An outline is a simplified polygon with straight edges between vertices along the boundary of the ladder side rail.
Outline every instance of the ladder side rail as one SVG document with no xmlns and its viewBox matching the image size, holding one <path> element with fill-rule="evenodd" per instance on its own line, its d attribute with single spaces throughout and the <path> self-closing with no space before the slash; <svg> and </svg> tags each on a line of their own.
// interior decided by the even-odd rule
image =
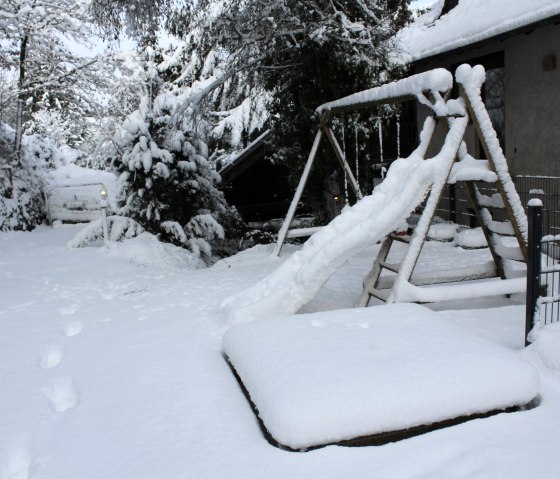
<svg viewBox="0 0 560 479">
<path fill-rule="evenodd" d="M 475 76 L 480 66 L 472 68 L 467 65 L 463 65 L 458 68 L 455 76 L 460 87 L 460 95 L 464 100 L 485 153 L 491 168 L 496 174 L 498 178 L 497 187 L 503 199 L 523 256 L 526 262 L 528 257 L 527 246 L 527 217 L 519 196 L 515 188 L 507 167 L 507 161 L 504 155 L 487 111 L 480 96 L 480 89 L 484 80 L 481 75 L 474 89 L 466 86 L 475 82 L 471 81 Z"/>
<path fill-rule="evenodd" d="M 502 257 L 497 253 L 495 245 L 495 238 L 494 233 L 491 232 L 488 220 L 491 219 L 491 213 L 485 214 L 482 209 L 488 210 L 482 206 L 479 202 L 478 190 L 474 182 L 466 181 L 467 192 L 475 211 L 475 213 L 487 242 L 499 276 L 501 279 L 505 279 L 504 262 Z"/>
<path fill-rule="evenodd" d="M 399 291 L 405 283 L 409 283 L 417 263 L 418 259 L 427 236 L 428 231 L 443 193 L 443 191 L 462 144 L 468 121 L 468 117 L 465 113 L 465 116 L 454 118 L 450 123 L 449 131 L 444 144 L 439 154 L 435 157 L 426 161 L 436 162 L 441 161 L 440 168 L 444 169 L 443 173 L 437 176 L 432 186 L 423 212 L 414 232 L 408 249 L 402 261 L 400 270 L 395 281 L 392 291 L 388 298 L 388 303 L 397 302 L 399 299 Z"/>
<path fill-rule="evenodd" d="M 367 306 L 371 296 L 371 292 L 378 286 L 382 268 L 381 263 L 386 261 L 394 240 L 389 234 L 385 239 L 369 273 L 364 281 L 364 289 L 357 305 L 363 308 Z M 420 142 L 414 153 L 424 158 L 428 148 L 432 140 L 435 131 L 437 120 L 434 116 L 428 116 L 425 120 L 420 135 Z"/>
<path fill-rule="evenodd" d="M 393 241 L 392 237 L 388 235 L 383 242 L 381 247 L 370 271 L 364 281 L 363 291 L 357 304 L 358 307 L 367 307 L 371 297 L 371 291 L 377 287 L 382 269 L 381 263 L 387 260 Z"/>
<path fill-rule="evenodd" d="M 344 171 L 348 178 L 357 200 L 361 200 L 363 197 L 363 195 L 352 171 L 351 168 L 347 162 L 345 154 L 342 150 L 330 126 L 326 125 L 323 128 L 325 135 L 328 139 L 332 146 L 336 156 Z"/>
</svg>

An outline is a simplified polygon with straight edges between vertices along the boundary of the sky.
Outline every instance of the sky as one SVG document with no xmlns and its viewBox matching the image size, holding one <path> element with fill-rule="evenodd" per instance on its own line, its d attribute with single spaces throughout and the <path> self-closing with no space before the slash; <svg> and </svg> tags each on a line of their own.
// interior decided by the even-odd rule
<svg viewBox="0 0 560 479">
<path fill-rule="evenodd" d="M 437 1 L 435 0 L 413 0 L 411 3 L 411 7 L 414 8 L 422 8 L 427 7 L 432 5 Z"/>
<path fill-rule="evenodd" d="M 80 45 L 72 45 L 71 49 L 76 53 L 80 54 L 86 57 L 90 57 L 103 52 L 108 46 L 106 42 L 101 41 L 90 48 Z M 124 37 L 116 48 L 123 51 L 133 50 L 135 47 L 135 42 L 127 37 Z M 424 8 L 433 5 L 438 0 L 412 0 L 410 4 L 411 8 Z M 168 43 L 169 39 L 164 37 L 164 43 Z"/>
</svg>

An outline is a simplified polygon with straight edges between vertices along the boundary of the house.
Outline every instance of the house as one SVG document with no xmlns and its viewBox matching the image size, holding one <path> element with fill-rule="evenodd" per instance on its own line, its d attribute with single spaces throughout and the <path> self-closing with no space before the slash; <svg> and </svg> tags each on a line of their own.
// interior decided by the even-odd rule
<svg viewBox="0 0 560 479">
<path fill-rule="evenodd" d="M 246 222 L 260 222 L 285 216 L 288 209 L 293 192 L 288 181 L 289 171 L 286 166 L 273 163 L 267 157 L 266 141 L 271 135 L 271 130 L 266 130 L 243 150 L 228 160 L 218 171 L 222 179 L 222 188 L 229 204 L 234 205 Z"/>
<path fill-rule="evenodd" d="M 486 68 L 487 76 L 483 97 L 506 156 L 512 176 L 527 175 L 560 176 L 560 7 L 560 0 L 440 0 L 429 11 L 399 33 L 399 38 L 406 60 L 411 61 L 415 74 L 443 66 L 453 72 L 462 63 L 481 64 Z M 471 127 L 467 141 L 470 152 L 481 159 L 484 155 Z M 419 109 L 417 114 L 420 125 L 425 113 Z"/>
</svg>

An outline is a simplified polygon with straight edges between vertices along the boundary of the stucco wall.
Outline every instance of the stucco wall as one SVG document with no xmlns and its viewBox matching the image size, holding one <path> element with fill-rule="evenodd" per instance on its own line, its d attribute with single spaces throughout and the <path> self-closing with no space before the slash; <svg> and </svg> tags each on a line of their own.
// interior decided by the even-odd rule
<svg viewBox="0 0 560 479">
<path fill-rule="evenodd" d="M 506 103 L 506 154 L 512 175 L 533 175 L 560 176 L 560 25 L 550 25 L 537 28 L 529 34 L 519 34 L 480 48 L 467 50 L 416 64 L 416 71 L 420 72 L 439 67 L 451 68 L 451 66 L 501 51 L 505 53 Z M 543 69 L 543 59 L 550 54 L 556 55 L 557 65 L 555 70 L 546 72 Z M 468 144 L 471 154 L 478 155 L 478 146 L 474 139 L 473 129 L 470 127 Z M 419 109 L 419 126 L 426 113 L 424 109 Z M 442 131 L 434 139 L 434 147 L 441 141 Z"/>
</svg>

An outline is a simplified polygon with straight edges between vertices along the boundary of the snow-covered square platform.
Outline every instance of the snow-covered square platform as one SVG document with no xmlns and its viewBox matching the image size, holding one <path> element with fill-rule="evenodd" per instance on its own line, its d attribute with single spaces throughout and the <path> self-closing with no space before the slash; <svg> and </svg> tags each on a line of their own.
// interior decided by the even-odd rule
<svg viewBox="0 0 560 479">
<path fill-rule="evenodd" d="M 397 437 L 387 433 L 421 431 L 424 426 L 440 426 L 452 421 L 527 405 L 538 395 L 538 373 L 516 353 L 479 337 L 456 325 L 450 323 L 425 307 L 413 304 L 393 304 L 369 308 L 343 310 L 265 319 L 233 327 L 224 336 L 224 352 L 249 395 L 265 428 L 279 445 L 299 449 L 342 442 L 360 438 Z"/>
</svg>

